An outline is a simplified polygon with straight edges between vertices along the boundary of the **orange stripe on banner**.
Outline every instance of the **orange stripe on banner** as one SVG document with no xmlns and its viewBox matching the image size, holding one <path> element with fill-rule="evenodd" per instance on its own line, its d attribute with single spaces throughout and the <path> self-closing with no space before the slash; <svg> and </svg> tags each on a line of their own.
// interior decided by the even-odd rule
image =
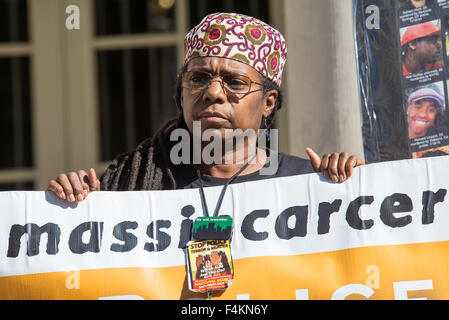
<svg viewBox="0 0 449 320">
<path fill-rule="evenodd" d="M 449 242 L 429 243 L 370 247 L 350 249 L 332 252 L 293 256 L 248 258 L 234 261 L 235 277 L 232 286 L 225 291 L 216 292 L 213 298 L 234 300 L 241 294 L 249 295 L 251 300 L 268 299 L 296 299 L 296 290 L 307 289 L 309 299 L 330 299 L 338 289 L 351 284 L 365 285 L 374 291 L 370 299 L 395 299 L 393 282 L 428 280 L 432 280 L 432 289 L 410 292 L 408 298 L 425 297 L 429 299 L 449 299 Z M 186 299 L 196 297 L 206 298 L 205 294 L 196 294 L 189 292 L 186 275 L 185 266 L 164 268 L 125 268 L 60 272 L 4 277 L 0 278 L 0 299 L 95 299 L 112 296 L 133 295 L 148 299 Z M 365 299 L 362 295 L 348 295 L 347 299 Z"/>
</svg>

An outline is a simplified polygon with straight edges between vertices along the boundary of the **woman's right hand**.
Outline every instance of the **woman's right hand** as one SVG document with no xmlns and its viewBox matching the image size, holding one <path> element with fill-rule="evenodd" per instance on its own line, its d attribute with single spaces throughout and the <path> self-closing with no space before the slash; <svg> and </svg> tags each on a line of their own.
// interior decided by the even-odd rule
<svg viewBox="0 0 449 320">
<path fill-rule="evenodd" d="M 79 202 L 84 200 L 88 195 L 92 191 L 100 191 L 100 182 L 96 176 L 95 170 L 92 167 L 87 174 L 84 170 L 80 170 L 77 172 L 71 172 L 67 174 L 59 174 L 55 180 L 50 180 L 47 190 L 55 193 L 59 198 L 67 200 L 69 202 Z"/>
</svg>

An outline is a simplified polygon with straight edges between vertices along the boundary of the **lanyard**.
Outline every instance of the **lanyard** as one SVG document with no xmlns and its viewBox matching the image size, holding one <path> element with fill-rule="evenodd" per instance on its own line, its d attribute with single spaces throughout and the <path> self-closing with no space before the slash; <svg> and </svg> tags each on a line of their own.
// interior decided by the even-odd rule
<svg viewBox="0 0 449 320">
<path fill-rule="evenodd" d="M 223 199 L 227 189 L 228 185 L 232 183 L 249 165 L 252 160 L 256 157 L 257 153 L 257 151 L 250 160 L 237 172 L 230 178 L 227 180 L 222 190 L 217 203 L 216 209 L 215 209 L 213 217 L 217 217 L 219 213 Z M 206 211 L 206 215 L 209 217 L 209 213 L 207 204 L 205 196 L 204 189 L 203 180 L 202 180 L 200 171 L 197 167 L 197 173 L 200 183 L 201 199 Z"/>
</svg>

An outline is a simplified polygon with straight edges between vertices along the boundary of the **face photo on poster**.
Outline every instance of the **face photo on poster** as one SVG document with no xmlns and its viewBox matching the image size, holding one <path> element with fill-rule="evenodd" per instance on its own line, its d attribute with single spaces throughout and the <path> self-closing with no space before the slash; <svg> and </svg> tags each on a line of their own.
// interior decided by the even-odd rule
<svg viewBox="0 0 449 320">
<path fill-rule="evenodd" d="M 410 141 L 410 148 L 412 152 L 423 151 L 444 146 L 449 145 L 448 127 L 446 115 L 447 111 L 444 93 L 444 82 L 438 82 L 410 89 L 406 91 L 407 104 L 406 109 L 408 129 L 408 133 Z"/>
<path fill-rule="evenodd" d="M 418 23 L 437 18 L 437 12 L 435 4 L 435 0 L 399 0 L 399 18 L 400 26 L 404 26 Z"/>
<path fill-rule="evenodd" d="M 406 27 L 400 29 L 401 47 L 401 53 L 402 71 L 403 75 L 407 81 L 407 86 L 420 85 L 431 82 L 442 80 L 443 68 L 444 67 L 441 29 L 441 24 L 440 20 L 433 20 L 427 22 Z"/>
</svg>

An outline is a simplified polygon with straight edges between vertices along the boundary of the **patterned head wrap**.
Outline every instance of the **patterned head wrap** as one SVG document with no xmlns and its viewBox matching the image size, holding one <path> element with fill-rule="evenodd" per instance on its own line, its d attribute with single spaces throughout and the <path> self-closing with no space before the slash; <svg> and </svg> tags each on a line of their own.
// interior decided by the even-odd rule
<svg viewBox="0 0 449 320">
<path fill-rule="evenodd" d="M 230 13 L 215 13 L 205 17 L 199 25 L 195 27 L 187 34 L 184 44 L 184 66 L 192 59 L 198 57 L 219 57 L 233 59 L 244 63 L 252 67 L 279 86 L 281 85 L 282 72 L 287 58 L 287 49 L 285 40 L 281 33 L 267 24 L 257 19 L 245 15 Z"/>
</svg>

